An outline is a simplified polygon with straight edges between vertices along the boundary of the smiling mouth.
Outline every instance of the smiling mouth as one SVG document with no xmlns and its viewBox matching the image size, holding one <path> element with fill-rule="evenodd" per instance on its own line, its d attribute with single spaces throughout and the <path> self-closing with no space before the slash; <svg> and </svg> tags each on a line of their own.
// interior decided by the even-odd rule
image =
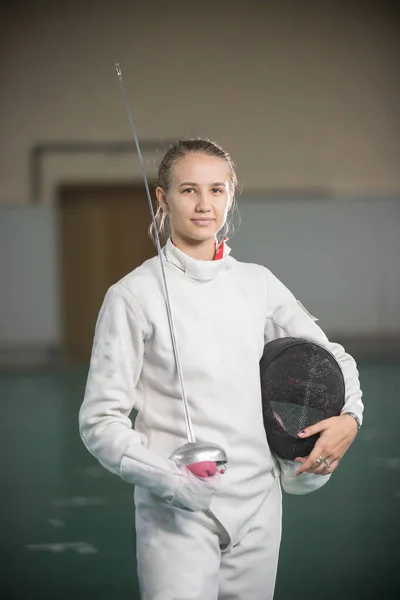
<svg viewBox="0 0 400 600">
<path fill-rule="evenodd" d="M 201 218 L 197 219 L 192 219 L 193 222 L 202 223 L 206 223 L 211 222 L 215 219 L 207 218 Z"/>
</svg>

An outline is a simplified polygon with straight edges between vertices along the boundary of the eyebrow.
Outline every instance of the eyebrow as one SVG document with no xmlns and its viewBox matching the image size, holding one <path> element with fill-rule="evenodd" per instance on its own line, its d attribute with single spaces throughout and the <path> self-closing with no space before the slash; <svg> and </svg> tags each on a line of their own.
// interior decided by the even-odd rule
<svg viewBox="0 0 400 600">
<path fill-rule="evenodd" d="M 194 182 L 184 182 L 180 184 L 179 187 L 186 186 L 198 187 L 199 184 L 198 184 Z M 214 186 L 221 186 L 225 187 L 225 183 L 221 182 L 216 182 L 209 185 Z"/>
</svg>

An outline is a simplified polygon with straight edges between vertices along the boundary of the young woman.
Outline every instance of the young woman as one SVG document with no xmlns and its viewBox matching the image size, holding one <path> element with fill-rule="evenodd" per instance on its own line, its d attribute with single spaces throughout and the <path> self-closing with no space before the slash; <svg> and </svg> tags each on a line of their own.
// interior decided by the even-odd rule
<svg viewBox="0 0 400 600">
<path fill-rule="evenodd" d="M 162 249 L 191 417 L 197 441 L 212 442 L 224 447 L 229 461 L 225 475 L 210 469 L 207 477 L 198 477 L 188 468 L 179 467 L 168 457 L 187 441 L 183 407 L 172 347 L 158 257 L 151 258 L 109 289 L 99 314 L 85 395 L 80 414 L 80 431 L 84 444 L 103 466 L 135 486 L 138 576 L 144 600 L 267 600 L 273 597 L 281 533 L 281 485 L 290 493 L 309 493 L 325 483 L 354 439 L 362 418 L 363 408 L 356 364 L 341 346 L 329 342 L 312 317 L 281 282 L 265 267 L 235 261 L 225 241 L 216 242 L 235 199 L 236 175 L 230 156 L 215 144 L 206 140 L 179 141 L 165 155 L 160 166 L 156 194 L 158 202 L 157 221 L 162 231 L 167 220 L 171 233 Z M 346 402 L 341 416 L 325 420 L 299 435 L 306 436 L 321 432 L 311 456 L 298 462 L 278 461 L 269 449 L 262 420 L 259 363 L 266 342 L 284 336 L 308 338 L 328 348 L 340 363 L 346 382 Z M 138 411 L 134 429 L 129 416 L 132 410 Z"/>
</svg>

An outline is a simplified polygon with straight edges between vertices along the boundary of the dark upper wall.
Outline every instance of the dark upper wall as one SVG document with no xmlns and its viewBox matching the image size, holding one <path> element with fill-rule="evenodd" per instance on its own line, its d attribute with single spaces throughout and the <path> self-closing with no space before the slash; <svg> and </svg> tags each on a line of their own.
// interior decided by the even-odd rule
<svg viewBox="0 0 400 600">
<path fill-rule="evenodd" d="M 340 194 L 394 192 L 400 189 L 400 171 L 398 160 L 399 109 L 397 15 L 385 2 L 251 1 L 120 1 L 83 0 L 22 2 L 17 0 L 3 7 L 0 29 L 1 59 L 0 166 L 0 203 L 26 203 L 28 196 L 27 155 L 34 142 L 49 140 L 131 140 L 131 136 L 113 63 L 120 61 L 141 140 L 197 135 L 210 136 L 226 146 L 238 164 L 240 178 L 248 193 L 279 188 L 329 188 Z M 107 177 L 125 178 L 139 175 L 136 157 L 75 157 L 61 156 L 46 159 L 44 200 L 51 200 L 54 185 L 61 180 Z M 146 157 L 150 176 L 154 173 L 158 155 Z"/>
</svg>

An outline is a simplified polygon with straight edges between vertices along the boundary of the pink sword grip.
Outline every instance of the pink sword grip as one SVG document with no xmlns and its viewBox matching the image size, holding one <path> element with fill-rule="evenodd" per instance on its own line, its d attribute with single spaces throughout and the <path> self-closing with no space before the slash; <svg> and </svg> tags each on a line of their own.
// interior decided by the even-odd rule
<svg viewBox="0 0 400 600">
<path fill-rule="evenodd" d="M 201 461 L 203 462 L 194 463 L 186 467 L 194 474 L 199 477 L 205 478 L 208 477 L 213 476 L 217 473 L 218 469 L 216 463 L 212 461 Z M 222 469 L 218 471 L 223 474 L 226 469 Z"/>
</svg>

